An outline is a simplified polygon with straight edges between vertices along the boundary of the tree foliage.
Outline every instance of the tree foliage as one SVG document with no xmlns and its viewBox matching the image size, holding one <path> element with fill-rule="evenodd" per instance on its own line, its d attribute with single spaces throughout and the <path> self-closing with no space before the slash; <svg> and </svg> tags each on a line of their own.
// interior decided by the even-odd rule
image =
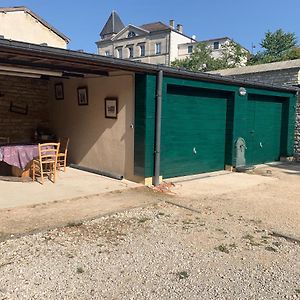
<svg viewBox="0 0 300 300">
<path fill-rule="evenodd" d="M 247 60 L 248 56 L 249 53 L 243 48 L 238 44 L 233 41 L 229 41 L 228 43 L 224 44 L 221 48 L 221 56 L 219 60 L 222 66 L 222 68 L 232 68 L 241 66 L 245 64 Z"/>
<path fill-rule="evenodd" d="M 172 66 L 186 69 L 194 71 L 210 71 L 219 69 L 236 67 L 242 65 L 245 60 L 247 53 L 240 45 L 232 41 L 231 41 L 221 46 L 220 55 L 218 58 L 214 58 L 212 54 L 212 50 L 211 46 L 204 42 L 198 43 L 190 57 L 181 60 L 177 59 L 172 63 Z"/>
<path fill-rule="evenodd" d="M 285 33 L 282 29 L 279 29 L 274 32 L 270 31 L 266 32 L 265 36 L 259 45 L 263 48 L 263 51 L 260 51 L 256 54 L 252 56 L 248 63 L 249 65 L 257 64 L 274 62 L 278 61 L 289 60 L 293 59 L 300 58 L 300 51 L 297 47 L 297 38 L 295 34 L 290 32 Z"/>
</svg>

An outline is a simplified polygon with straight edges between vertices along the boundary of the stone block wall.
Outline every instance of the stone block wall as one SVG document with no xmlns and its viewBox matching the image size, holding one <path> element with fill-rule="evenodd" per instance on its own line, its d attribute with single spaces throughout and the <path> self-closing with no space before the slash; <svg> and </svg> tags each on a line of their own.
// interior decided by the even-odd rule
<svg viewBox="0 0 300 300">
<path fill-rule="evenodd" d="M 296 119 L 295 136 L 295 155 L 298 157 L 300 157 L 300 95 L 298 95 L 298 99 L 296 111 Z"/>
<path fill-rule="evenodd" d="M 290 68 L 292 69 L 276 70 L 264 72 L 260 72 L 244 74 L 232 75 L 231 77 L 253 81 L 263 82 L 271 84 L 288 85 L 297 85 L 298 83 L 298 78 L 299 68 Z"/>
<path fill-rule="evenodd" d="M 35 129 L 38 127 L 48 127 L 49 125 L 48 101 L 49 97 L 49 81 L 40 79 L 8 76 L 0 75 L 0 136 L 9 137 L 11 142 L 15 143 L 22 142 L 30 142 L 33 138 Z M 10 104 L 12 103 L 19 107 L 24 107 L 28 104 L 28 114 L 26 115 L 14 112 L 10 112 Z"/>
<path fill-rule="evenodd" d="M 300 68 L 291 68 L 289 69 L 280 70 L 276 70 L 265 72 L 260 72 L 254 73 L 242 74 L 230 76 L 239 79 L 243 79 L 252 81 L 256 81 L 274 84 L 287 86 L 296 85 L 300 84 L 299 79 L 299 74 Z M 295 140 L 295 155 L 299 157 L 300 155 L 300 95 L 298 95 L 298 98 L 296 112 L 296 119 Z"/>
</svg>

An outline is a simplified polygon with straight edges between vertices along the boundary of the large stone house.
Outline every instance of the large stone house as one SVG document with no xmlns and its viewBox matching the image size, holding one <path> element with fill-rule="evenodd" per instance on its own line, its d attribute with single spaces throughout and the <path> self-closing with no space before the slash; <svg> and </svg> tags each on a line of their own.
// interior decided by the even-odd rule
<svg viewBox="0 0 300 300">
<path fill-rule="evenodd" d="M 142 62 L 169 66 L 176 59 L 183 59 L 189 57 L 193 52 L 198 43 L 195 36 L 189 37 L 183 33 L 183 27 L 180 23 L 175 26 L 175 20 L 170 20 L 169 25 L 159 22 L 146 24 L 139 26 L 131 25 L 125 26 L 116 12 L 114 10 L 100 33 L 101 40 L 96 42 L 98 49 L 98 54 Z M 227 37 L 213 39 L 200 41 L 208 44 L 211 48 L 213 57 L 218 59 L 221 55 L 223 46 L 233 40 Z M 241 66 L 245 65 L 249 52 L 246 48 L 242 47 L 243 51 L 245 52 L 245 56 L 241 63 Z"/>
<path fill-rule="evenodd" d="M 116 12 L 114 10 L 100 33 L 101 40 L 97 42 L 98 52 L 101 55 L 110 56 L 142 62 L 163 65 L 170 65 L 178 56 L 178 48 L 179 44 L 194 43 L 197 41 L 183 33 L 183 26 L 179 24 L 175 27 L 175 22 L 171 19 L 169 26 L 161 22 L 150 23 L 139 26 L 128 24 L 130 25 L 125 26 Z"/>
<path fill-rule="evenodd" d="M 69 38 L 68 38 L 39 16 L 27 8 L 22 6 L 23 7 L 4 7 L 0 8 L 0 38 L 42 45 L 47 45 L 53 47 L 62 48 L 66 49 L 69 42 Z"/>
</svg>

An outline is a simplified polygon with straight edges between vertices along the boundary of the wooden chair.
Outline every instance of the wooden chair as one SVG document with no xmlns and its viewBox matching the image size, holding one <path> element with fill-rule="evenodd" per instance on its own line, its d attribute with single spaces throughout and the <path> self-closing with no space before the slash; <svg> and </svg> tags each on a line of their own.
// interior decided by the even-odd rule
<svg viewBox="0 0 300 300">
<path fill-rule="evenodd" d="M 10 141 L 9 137 L 0 137 L 0 145 L 5 145 L 9 144 Z"/>
<path fill-rule="evenodd" d="M 67 159 L 68 150 L 69 142 L 69 138 L 60 138 L 59 140 L 60 146 L 60 150 L 58 154 L 57 166 L 58 170 L 61 170 L 62 167 L 64 172 L 66 171 Z"/>
<path fill-rule="evenodd" d="M 59 151 L 60 143 L 45 143 L 43 144 L 39 144 L 38 147 L 39 158 L 33 160 L 32 171 L 33 177 L 32 177 L 34 182 L 36 178 L 36 176 L 40 176 L 41 178 L 41 182 L 43 185 L 44 181 L 44 177 L 47 175 L 50 181 L 51 180 L 54 184 L 56 180 L 57 160 L 57 159 Z"/>
</svg>

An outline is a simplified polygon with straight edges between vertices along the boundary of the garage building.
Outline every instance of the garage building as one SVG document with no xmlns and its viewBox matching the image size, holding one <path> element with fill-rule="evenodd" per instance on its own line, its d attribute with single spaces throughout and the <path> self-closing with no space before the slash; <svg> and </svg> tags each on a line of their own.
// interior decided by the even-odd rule
<svg viewBox="0 0 300 300">
<path fill-rule="evenodd" d="M 12 142 L 29 142 L 37 127 L 43 126 L 51 129 L 56 136 L 65 136 L 70 137 L 69 161 L 76 165 L 114 174 L 119 174 L 130 180 L 151 183 L 154 175 L 157 184 L 158 177 L 167 178 L 220 170 L 228 166 L 236 166 L 238 151 L 241 146 L 238 141 L 243 141 L 245 165 L 251 165 L 274 161 L 293 155 L 293 141 L 295 122 L 296 89 L 225 78 L 221 76 L 185 71 L 167 67 L 151 65 L 74 51 L 5 40 L 0 40 L 0 95 L 0 136 L 9 136 Z M 17 114 L 10 111 L 11 102 L 17 107 L 23 106 L 28 108 L 27 114 Z M 116 110 L 116 116 L 108 115 L 107 104 Z"/>
</svg>

